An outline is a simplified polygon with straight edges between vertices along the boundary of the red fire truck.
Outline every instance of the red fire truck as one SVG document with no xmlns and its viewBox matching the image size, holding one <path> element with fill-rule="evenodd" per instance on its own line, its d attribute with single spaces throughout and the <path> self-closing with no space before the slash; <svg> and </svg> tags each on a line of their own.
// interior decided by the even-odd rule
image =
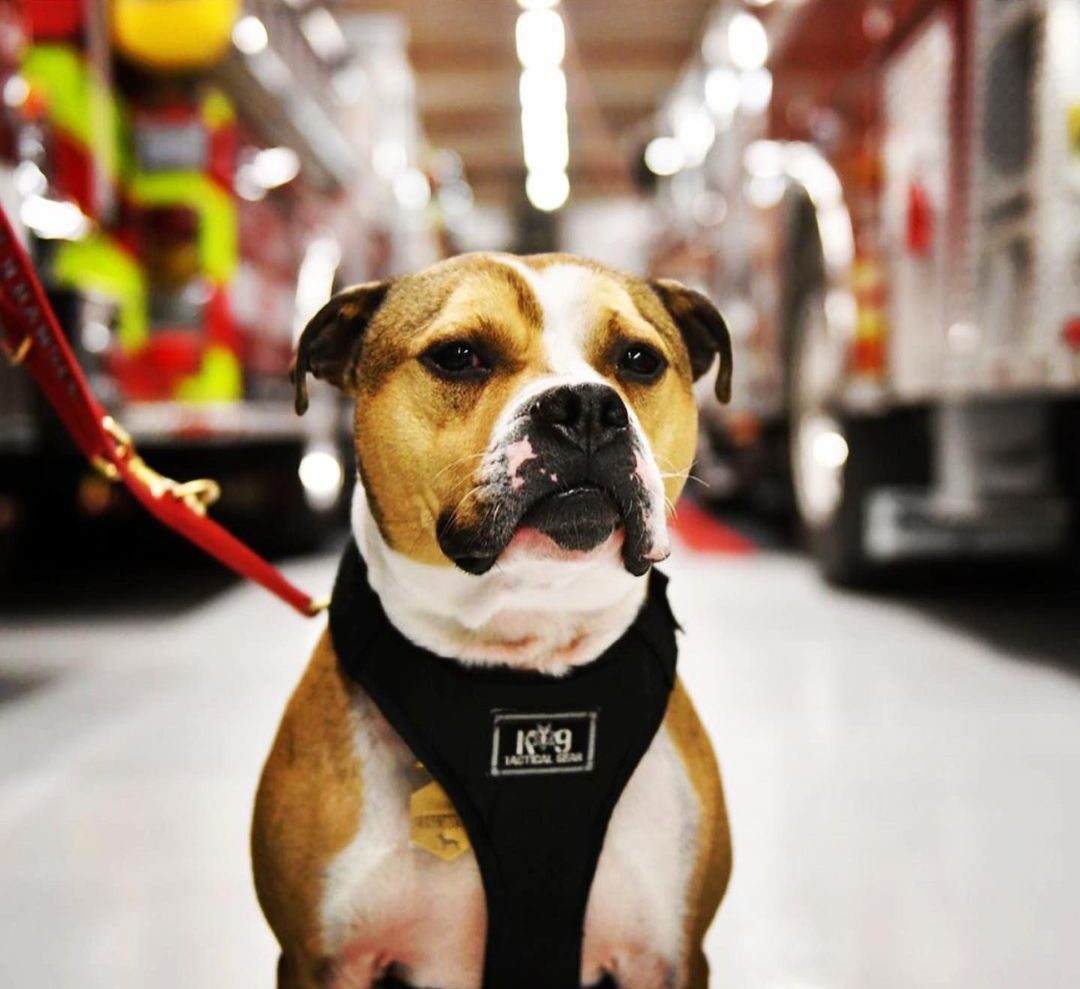
<svg viewBox="0 0 1080 989">
<path fill-rule="evenodd" d="M 377 190 L 362 196 L 372 168 L 357 88 L 365 79 L 332 16 L 321 4 L 288 5 L 272 0 L 160 0 L 0 0 L 0 201 L 23 233 L 67 334 L 97 394 L 155 468 L 182 479 L 208 474 L 220 477 L 224 495 L 214 514 L 268 550 L 310 542 L 337 513 L 350 475 L 347 419 L 341 401 L 325 388 L 302 420 L 293 413 L 288 367 L 295 335 L 336 285 L 373 277 L 371 242 L 385 233 L 369 222 Z M 0 365 L 0 543 L 37 521 L 48 527 L 136 513 L 124 493 L 81 463 L 20 370 Z"/>
<path fill-rule="evenodd" d="M 667 233 L 657 249 L 657 267 L 678 265 L 727 309 L 735 342 L 736 394 L 729 409 L 708 408 L 714 444 L 736 485 L 746 490 L 788 490 L 814 555 L 828 579 L 856 583 L 895 561 L 933 556 L 1052 553 L 1075 544 L 1080 502 L 1080 4 L 1075 0 L 810 0 L 802 5 L 766 7 L 760 17 L 727 7 L 708 28 L 701 59 L 689 68 L 663 110 L 681 161 L 660 161 Z"/>
</svg>

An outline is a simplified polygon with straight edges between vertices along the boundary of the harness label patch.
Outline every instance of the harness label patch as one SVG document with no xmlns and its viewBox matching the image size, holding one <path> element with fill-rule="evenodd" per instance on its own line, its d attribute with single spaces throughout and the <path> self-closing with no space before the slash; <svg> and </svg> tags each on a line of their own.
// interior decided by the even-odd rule
<svg viewBox="0 0 1080 989">
<path fill-rule="evenodd" d="M 491 767 L 491 776 L 528 775 L 550 773 L 591 772 L 594 765 L 597 711 L 561 713 L 515 713 L 493 712 L 493 733 Z"/>
</svg>

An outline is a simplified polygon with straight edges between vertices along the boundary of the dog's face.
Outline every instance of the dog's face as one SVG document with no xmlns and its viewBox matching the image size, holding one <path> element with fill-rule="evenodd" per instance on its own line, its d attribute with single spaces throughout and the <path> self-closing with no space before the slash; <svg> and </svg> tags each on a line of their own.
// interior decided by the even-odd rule
<svg viewBox="0 0 1080 989">
<path fill-rule="evenodd" d="M 694 454 L 698 416 L 690 385 L 720 356 L 716 393 L 724 401 L 730 392 L 731 350 L 726 325 L 708 299 L 674 282 L 646 282 L 571 256 L 472 254 L 453 259 L 407 277 L 349 288 L 331 300 L 313 319 L 300 338 L 294 365 L 298 412 L 307 406 L 305 378 L 308 371 L 356 396 L 355 435 L 360 476 L 380 533 L 391 548 L 419 562 L 455 565 L 475 575 L 519 556 L 561 559 L 608 552 L 630 572 L 639 575 L 668 554 L 666 509 L 680 493 Z"/>
</svg>

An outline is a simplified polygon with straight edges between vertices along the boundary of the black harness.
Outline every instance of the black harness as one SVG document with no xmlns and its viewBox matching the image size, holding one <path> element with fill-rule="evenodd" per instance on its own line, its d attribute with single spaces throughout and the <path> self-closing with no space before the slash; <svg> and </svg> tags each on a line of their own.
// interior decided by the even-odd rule
<svg viewBox="0 0 1080 989">
<path fill-rule="evenodd" d="M 675 679 L 677 626 L 666 599 L 666 576 L 652 569 L 646 601 L 631 627 L 601 657 L 560 677 L 495 667 L 468 667 L 433 654 L 409 642 L 387 619 L 354 543 L 350 543 L 341 561 L 330 609 L 330 631 L 341 666 L 364 690 L 454 803 L 475 851 L 485 891 L 488 917 L 483 989 L 579 989 L 584 920 L 588 896 L 609 820 L 619 796 L 661 724 Z"/>
</svg>

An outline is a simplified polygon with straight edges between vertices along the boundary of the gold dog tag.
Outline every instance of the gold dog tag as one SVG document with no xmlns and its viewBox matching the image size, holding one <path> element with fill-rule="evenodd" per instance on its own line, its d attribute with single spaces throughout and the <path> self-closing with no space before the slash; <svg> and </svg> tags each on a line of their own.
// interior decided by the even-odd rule
<svg viewBox="0 0 1080 989">
<path fill-rule="evenodd" d="M 445 792 L 437 782 L 432 781 L 411 794 L 409 806 L 410 812 L 410 842 L 446 861 L 453 861 L 469 849 L 470 845 L 465 828 L 455 808 Z"/>
</svg>

